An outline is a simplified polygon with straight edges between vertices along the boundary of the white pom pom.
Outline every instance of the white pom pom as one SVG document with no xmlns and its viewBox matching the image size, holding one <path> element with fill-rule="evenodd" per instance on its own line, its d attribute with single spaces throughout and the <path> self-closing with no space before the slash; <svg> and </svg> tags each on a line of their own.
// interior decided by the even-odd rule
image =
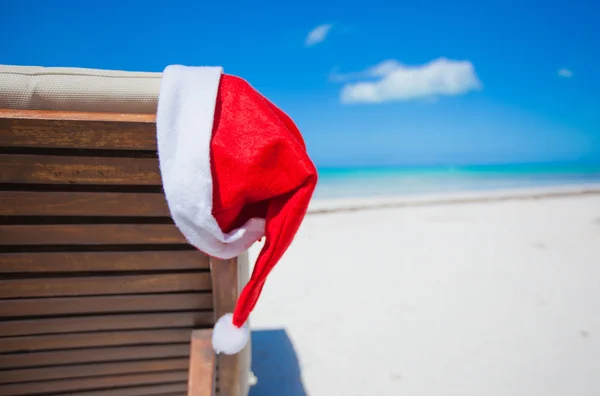
<svg viewBox="0 0 600 396">
<path fill-rule="evenodd" d="M 240 329 L 232 323 L 233 315 L 229 313 L 220 317 L 214 327 L 212 338 L 212 342 L 213 348 L 217 354 L 222 353 L 229 355 L 233 355 L 241 351 L 248 342 L 250 333 L 248 324 L 246 322 Z"/>
</svg>

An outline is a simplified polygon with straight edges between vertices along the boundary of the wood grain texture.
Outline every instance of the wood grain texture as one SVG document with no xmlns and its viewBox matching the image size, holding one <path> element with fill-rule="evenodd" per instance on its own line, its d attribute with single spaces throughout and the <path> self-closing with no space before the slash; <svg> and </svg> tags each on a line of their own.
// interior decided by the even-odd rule
<svg viewBox="0 0 600 396">
<path fill-rule="evenodd" d="M 133 314 L 80 316 L 76 317 L 57 317 L 20 320 L 6 320 L 0 321 L 0 337 L 42 334 L 73 333 L 78 332 L 105 331 L 153 329 L 200 328 L 212 327 L 214 323 L 214 315 L 212 311 L 188 311 L 186 312 Z"/>
<path fill-rule="evenodd" d="M 161 185 L 161 178 L 157 158 L 128 158 L 106 157 L 79 157 L 9 154 L 0 154 L 0 183 L 9 183 L 52 184 L 74 184 L 117 185 L 121 184 L 134 185 Z"/>
<path fill-rule="evenodd" d="M 188 394 L 185 392 L 176 392 L 174 393 L 162 394 L 159 396 L 185 396 Z M 214 395 L 218 396 L 218 393 Z"/>
<path fill-rule="evenodd" d="M 100 348 L 79 349 L 73 350 L 50 351 L 26 353 L 0 354 L 0 370 L 34 367 L 69 365 L 88 363 L 115 362 L 120 361 L 138 361 L 146 359 L 179 358 L 189 358 L 189 341 L 183 344 L 158 345 L 150 346 L 127 346 Z"/>
<path fill-rule="evenodd" d="M 214 305 L 215 316 L 218 318 L 227 313 L 233 312 L 242 286 L 239 283 L 237 258 L 227 260 L 223 260 L 215 258 L 210 258 L 210 265 L 212 278 Z"/>
<path fill-rule="evenodd" d="M 200 293 L 153 294 L 137 295 L 98 296 L 82 297 L 26 298 L 14 300 L 0 300 L 0 318 L 6 319 L 23 317 L 92 314 L 136 313 L 201 310 L 211 310 L 213 305 L 213 298 L 210 292 Z"/>
<path fill-rule="evenodd" d="M 135 275 L 113 276 L 54 278 L 28 279 L 8 279 L 0 280 L 0 298 L 20 298 L 43 297 L 72 296 L 84 296 L 118 294 L 122 295 L 127 294 L 173 292 L 208 291 L 211 287 L 210 273 L 179 273 L 173 274 Z"/>
<path fill-rule="evenodd" d="M 14 119 L 0 119 L 0 147 L 58 148 L 132 150 L 144 150 L 157 151 L 156 127 L 154 123 L 142 122 L 129 122 L 82 120 Z"/>
<path fill-rule="evenodd" d="M 188 394 L 185 392 L 176 392 L 174 393 L 162 394 L 159 396 L 185 396 Z M 217 393 L 214 395 L 218 396 L 219 394 Z"/>
<path fill-rule="evenodd" d="M 184 396 L 188 385 L 185 383 L 165 384 L 148 386 L 121 388 L 92 391 L 70 392 L 66 394 L 62 394 L 61 396 L 158 396 L 177 395 Z"/>
<path fill-rule="evenodd" d="M 99 192 L 40 192 L 18 191 L 0 191 L 0 216 L 116 216 L 139 217 L 169 217 L 170 213 L 164 195 L 160 193 L 121 193 Z"/>
<path fill-rule="evenodd" d="M 192 332 L 191 341 L 191 346 L 189 370 L 188 389 L 188 396 L 213 396 L 215 385 L 215 377 L 216 373 L 215 368 L 216 361 L 214 352 L 212 348 L 212 330 L 196 330 Z"/>
<path fill-rule="evenodd" d="M 191 329 L 159 329 L 157 330 L 143 330 L 111 331 L 42 335 L 14 336 L 0 339 L 0 353 L 17 353 L 56 350 L 101 347 L 124 346 L 181 343 L 188 341 L 191 333 Z"/>
<path fill-rule="evenodd" d="M 67 224 L 63 225 L 0 225 L 0 246 L 47 245 L 116 245 L 139 244 L 187 244 L 187 241 L 175 225 L 169 224 Z"/>
<path fill-rule="evenodd" d="M 199 328 L 211 327 L 214 322 L 214 314 L 210 311 L 190 311 L 186 312 L 162 313 L 87 316 L 31 319 L 21 320 L 6 320 L 0 321 L 0 337 L 29 335 L 103 331 L 156 329 Z"/>
<path fill-rule="evenodd" d="M 197 270 L 209 270 L 209 259 L 203 253 L 195 251 L 151 251 L 129 252 L 76 252 L 64 253 L 60 252 L 54 253 L 0 253 L 0 273 L 41 273 L 64 272 L 110 272 L 133 271 L 168 271 L 192 269 Z"/>
<path fill-rule="evenodd" d="M 24 369 L 8 370 L 3 372 L 0 376 L 0 384 L 28 382 L 61 379 L 70 379 L 84 377 L 96 377 L 100 376 L 113 375 L 137 373 L 149 373 L 153 372 L 187 370 L 189 369 L 189 359 L 185 358 L 174 358 L 172 359 L 149 360 L 128 362 L 116 362 L 68 366 L 46 367 Z"/>
<path fill-rule="evenodd" d="M 152 123 L 156 122 L 156 114 L 113 113 L 99 112 L 80 112 L 64 111 L 42 110 L 22 110 L 0 109 L 0 119 L 21 119 L 44 120 L 56 120 L 79 121 L 103 121 L 125 123 L 133 122 Z"/>
<path fill-rule="evenodd" d="M 248 253 L 246 252 L 235 258 L 228 260 L 211 259 L 211 268 L 213 288 L 215 318 L 220 318 L 224 313 L 233 312 L 239 295 L 249 276 Z M 218 382 L 221 395 L 236 396 L 245 396 L 248 392 L 248 377 L 250 369 L 250 356 L 251 346 L 250 341 L 245 348 L 236 355 L 226 355 L 222 354 L 217 357 L 217 370 Z"/>
<path fill-rule="evenodd" d="M 174 371 L 172 372 L 166 372 L 146 373 L 87 378 L 78 378 L 66 380 L 46 381 L 16 384 L 12 384 L 0 385 L 0 394 L 4 396 L 26 396 L 54 394 L 57 392 L 68 392 L 102 388 L 115 388 L 154 384 L 175 383 L 187 380 L 187 371 Z"/>
<path fill-rule="evenodd" d="M 158 191 L 162 185 L 156 154 L 155 115 L 6 110 L 0 110 L 0 146 L 5 148 L 0 156 L 0 183 L 10 183 L 10 191 L 0 191 L 0 249 L 0 363 L 0 394 L 10 396 L 58 394 L 76 396 L 182 396 L 194 390 L 197 396 L 212 395 L 216 376 L 215 359 L 209 336 L 215 317 L 213 307 L 216 302 L 220 314 L 231 311 L 243 283 L 237 260 L 231 260 L 213 277 L 209 271 L 209 259 L 195 250 L 123 252 L 129 247 L 159 245 L 188 246 L 187 241 L 173 224 L 162 224 L 169 214 L 164 195 Z M 220 359 L 221 396 L 242 396 L 247 385 L 247 347 L 241 354 Z M 213 284 L 222 289 L 217 297 L 212 295 Z M 85 252 L 90 249 L 119 251 Z"/>
</svg>

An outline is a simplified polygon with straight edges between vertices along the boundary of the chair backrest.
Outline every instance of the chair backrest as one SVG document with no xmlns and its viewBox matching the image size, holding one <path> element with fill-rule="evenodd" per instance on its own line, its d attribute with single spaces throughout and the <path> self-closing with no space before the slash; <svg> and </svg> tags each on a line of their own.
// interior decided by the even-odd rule
<svg viewBox="0 0 600 396">
<path fill-rule="evenodd" d="M 156 150 L 155 114 L 110 113 L 7 109 L 0 109 L 0 371 L 0 394 L 4 396 L 63 394 L 78 396 L 188 395 L 191 330 L 212 328 L 216 317 L 232 310 L 241 289 L 248 279 L 247 255 L 231 260 L 212 260 L 190 246 L 172 222 L 162 190 Z M 218 357 L 214 394 L 246 396 L 250 356 L 249 347 L 238 355 Z"/>
<path fill-rule="evenodd" d="M 0 375 L 0 395 L 34 395 L 55 392 L 79 392 L 86 394 L 102 388 L 102 395 L 146 395 L 185 392 L 188 378 L 189 344 L 192 329 L 212 327 L 214 321 L 212 283 L 209 259 L 189 245 L 171 221 L 162 191 L 157 157 L 153 116 L 0 111 L 0 356 L 0 370 L 10 370 Z"/>
</svg>

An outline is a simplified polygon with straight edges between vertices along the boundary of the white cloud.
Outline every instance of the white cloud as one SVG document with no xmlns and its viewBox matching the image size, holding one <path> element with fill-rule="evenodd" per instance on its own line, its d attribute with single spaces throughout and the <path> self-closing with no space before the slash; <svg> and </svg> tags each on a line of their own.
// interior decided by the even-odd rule
<svg viewBox="0 0 600 396">
<path fill-rule="evenodd" d="M 457 61 L 444 58 L 439 58 L 426 64 L 417 66 L 405 66 L 394 60 L 387 60 L 365 70 L 361 72 L 345 74 L 333 74 L 331 78 L 336 81 L 345 81 L 363 79 L 368 81 L 346 83 L 342 90 L 341 99 L 343 103 L 379 103 L 389 101 L 405 101 L 417 99 L 434 99 L 440 96 L 452 96 L 464 94 L 470 91 L 482 89 L 482 85 L 475 72 L 473 65 L 468 61 Z"/>
<path fill-rule="evenodd" d="M 558 70 L 557 74 L 562 77 L 567 78 L 571 78 L 573 75 L 572 71 L 568 69 L 564 68 L 562 68 Z"/>
<path fill-rule="evenodd" d="M 353 80 L 373 78 L 374 77 L 383 77 L 388 74 L 402 67 L 400 63 L 395 60 L 387 60 L 378 64 L 363 71 L 358 72 L 341 74 L 333 71 L 330 75 L 330 80 L 332 81 L 341 82 Z"/>
<path fill-rule="evenodd" d="M 312 46 L 321 42 L 325 40 L 330 31 L 333 26 L 332 24 L 322 24 L 313 29 L 308 35 L 305 42 L 305 46 Z"/>
</svg>

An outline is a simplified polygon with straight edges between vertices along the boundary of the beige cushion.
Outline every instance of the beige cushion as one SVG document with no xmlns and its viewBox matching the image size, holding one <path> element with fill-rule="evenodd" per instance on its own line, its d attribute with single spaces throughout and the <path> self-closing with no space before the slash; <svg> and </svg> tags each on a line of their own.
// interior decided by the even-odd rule
<svg viewBox="0 0 600 396">
<path fill-rule="evenodd" d="M 71 111 L 102 112 L 137 113 L 151 114 L 156 113 L 159 90 L 162 73 L 117 71 L 75 68 L 50 68 L 31 66 L 16 66 L 0 65 L 0 109 L 58 110 Z"/>
</svg>

